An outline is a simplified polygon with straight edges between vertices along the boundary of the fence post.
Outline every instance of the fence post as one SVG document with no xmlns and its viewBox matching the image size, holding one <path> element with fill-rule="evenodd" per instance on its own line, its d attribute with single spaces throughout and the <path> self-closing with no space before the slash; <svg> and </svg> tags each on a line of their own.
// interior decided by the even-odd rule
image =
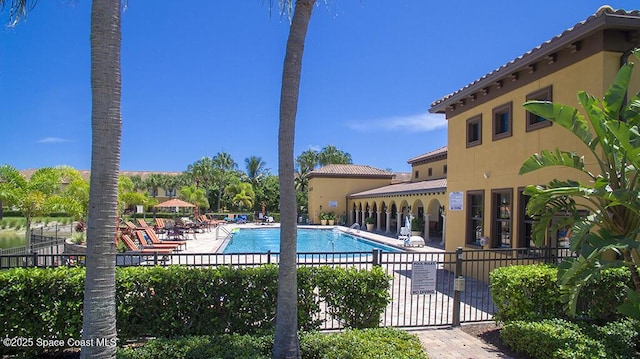
<svg viewBox="0 0 640 359">
<path fill-rule="evenodd" d="M 373 254 L 372 265 L 375 266 L 380 266 L 380 249 L 373 249 Z"/>
<path fill-rule="evenodd" d="M 271 264 L 271 250 L 268 250 L 267 253 L 267 264 Z"/>
<path fill-rule="evenodd" d="M 456 247 L 456 262 L 454 274 L 454 298 L 452 314 L 453 316 L 452 325 L 455 327 L 460 326 L 460 319 L 461 297 L 461 293 L 464 289 L 464 278 L 462 275 L 462 267 L 463 251 L 462 247 Z"/>
</svg>

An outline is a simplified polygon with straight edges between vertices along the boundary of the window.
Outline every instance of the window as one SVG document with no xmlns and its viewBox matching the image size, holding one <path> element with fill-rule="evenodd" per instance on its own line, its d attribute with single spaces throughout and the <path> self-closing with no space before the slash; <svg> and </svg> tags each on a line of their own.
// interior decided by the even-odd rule
<svg viewBox="0 0 640 359">
<path fill-rule="evenodd" d="M 175 197 L 176 195 L 176 189 L 171 189 L 173 190 L 165 190 L 165 196 L 168 197 Z"/>
<path fill-rule="evenodd" d="M 479 115 L 469 119 L 466 121 L 467 141 L 467 148 L 479 145 L 482 143 L 482 117 L 483 116 Z"/>
<path fill-rule="evenodd" d="M 527 111 L 526 114 L 526 130 L 527 132 L 536 130 L 542 128 L 551 126 L 552 122 L 546 119 Z M 540 101 L 552 101 L 552 87 L 550 86 L 532 93 L 526 96 L 526 100 L 529 101 L 537 100 Z"/>
<path fill-rule="evenodd" d="M 149 195 L 152 197 L 157 197 L 158 195 L 158 189 L 156 188 L 149 188 Z"/>
<path fill-rule="evenodd" d="M 492 234 L 491 238 L 492 242 L 492 247 L 511 248 L 512 230 L 512 189 L 503 189 L 501 190 L 492 190 Z"/>
<path fill-rule="evenodd" d="M 433 173 L 432 168 L 428 168 L 428 177 L 431 177 Z"/>
<path fill-rule="evenodd" d="M 512 136 L 512 103 L 510 102 L 506 104 L 493 109 L 493 140 L 497 140 L 508 137 Z"/>
<path fill-rule="evenodd" d="M 467 191 L 467 225 L 466 234 L 467 244 L 477 245 L 481 245 L 480 240 L 484 235 L 483 221 L 484 195 L 484 191 Z"/>
<path fill-rule="evenodd" d="M 446 163 L 443 167 L 443 174 L 445 174 L 446 176 L 447 172 L 447 166 Z"/>
<path fill-rule="evenodd" d="M 526 214 L 526 208 L 531 197 L 524 194 L 524 188 L 521 188 L 518 190 L 519 194 L 519 226 L 520 231 L 518 247 L 529 248 L 536 248 L 535 244 L 532 239 L 531 233 L 532 233 L 533 222 L 533 218 Z"/>
<path fill-rule="evenodd" d="M 414 178 L 417 179 L 419 178 L 419 171 L 416 170 L 415 173 Z"/>
</svg>

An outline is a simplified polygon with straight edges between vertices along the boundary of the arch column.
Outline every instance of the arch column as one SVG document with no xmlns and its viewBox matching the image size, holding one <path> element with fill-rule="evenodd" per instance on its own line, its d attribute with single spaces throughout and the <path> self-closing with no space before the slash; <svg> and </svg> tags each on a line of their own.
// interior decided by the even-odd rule
<svg viewBox="0 0 640 359">
<path fill-rule="evenodd" d="M 400 228 L 402 223 L 401 222 L 401 212 L 397 212 L 396 215 L 396 235 L 398 236 L 400 233 Z"/>
<path fill-rule="evenodd" d="M 348 227 L 354 223 L 354 210 L 350 210 L 349 213 L 349 219 L 348 217 L 349 222 L 347 226 L 348 226 Z"/>
<path fill-rule="evenodd" d="M 354 223 L 359 223 L 360 212 L 356 209 L 355 212 L 355 219 Z"/>
<path fill-rule="evenodd" d="M 386 224 L 385 233 L 390 233 L 390 227 L 391 217 L 391 213 L 392 212 L 389 211 L 385 212 L 386 218 Z"/>
<path fill-rule="evenodd" d="M 428 241 L 430 241 L 430 231 L 429 220 L 430 214 L 428 213 L 424 213 L 423 217 L 424 217 L 425 228 L 424 229 L 425 240 Z"/>
<path fill-rule="evenodd" d="M 376 214 L 376 231 L 380 231 L 381 230 L 380 225 L 382 212 L 381 211 L 377 211 Z"/>
<path fill-rule="evenodd" d="M 442 214 L 443 223 L 442 234 L 442 239 L 440 244 L 444 246 L 445 246 L 445 237 L 446 219 L 446 215 Z"/>
</svg>

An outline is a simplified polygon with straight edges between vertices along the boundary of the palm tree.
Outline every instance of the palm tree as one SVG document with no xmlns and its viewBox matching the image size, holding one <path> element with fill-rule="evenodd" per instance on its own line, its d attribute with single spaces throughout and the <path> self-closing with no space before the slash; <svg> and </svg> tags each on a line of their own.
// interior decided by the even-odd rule
<svg viewBox="0 0 640 359">
<path fill-rule="evenodd" d="M 146 185 L 144 181 L 140 175 L 131 175 L 133 176 L 129 176 L 130 180 L 132 181 L 133 187 L 136 190 L 142 190 L 146 189 Z"/>
<path fill-rule="evenodd" d="M 352 159 L 350 154 L 342 151 L 338 149 L 333 145 L 328 145 L 321 150 L 318 154 L 318 161 L 321 166 L 325 166 L 329 164 L 352 164 Z"/>
<path fill-rule="evenodd" d="M 9 26 L 12 27 L 16 25 L 21 18 L 26 18 L 28 12 L 32 10 L 36 5 L 38 0 L 12 0 L 9 9 Z M 0 10 L 4 10 L 7 1 L 3 0 L 0 0 Z"/>
<path fill-rule="evenodd" d="M 296 159 L 296 163 L 300 172 L 304 171 L 309 172 L 313 171 L 318 163 L 318 152 L 312 149 L 308 149 L 300 154 Z"/>
<path fill-rule="evenodd" d="M 121 2 L 109 0 L 93 0 L 91 14 L 91 76 L 92 98 L 92 152 L 90 185 L 89 213 L 87 227 L 86 272 L 83 313 L 82 339 L 89 343 L 98 339 L 107 341 L 104 346 L 95 345 L 82 347 L 81 358 L 115 358 L 116 346 L 115 267 L 115 248 L 114 237 L 116 230 L 118 199 L 118 180 L 122 124 L 121 113 L 121 83 L 120 60 L 121 36 Z"/>
<path fill-rule="evenodd" d="M 588 177 L 590 181 L 583 183 L 573 180 L 553 180 L 545 186 L 528 186 L 524 192 L 531 197 L 526 211 L 535 218 L 532 236 L 537 244 L 543 244 L 549 229 L 557 229 L 553 220 L 556 213 L 568 213 L 566 219 L 559 224 L 572 227 L 571 248 L 581 256 L 575 259 L 568 259 L 560 265 L 559 278 L 569 314 L 575 314 L 577 297 L 584 285 L 590 278 L 599 276 L 601 270 L 610 267 L 627 266 L 636 290 L 627 292 L 631 303 L 635 301 L 635 306 L 624 313 L 640 318 L 640 248 L 640 196 L 640 178 L 637 173 L 640 166 L 640 106 L 639 94 L 627 101 L 626 94 L 634 64 L 630 62 L 621 67 L 615 80 L 601 101 L 583 91 L 578 92 L 578 99 L 586 115 L 586 119 L 575 108 L 557 103 L 534 101 L 524 104 L 525 109 L 566 129 L 583 142 L 588 153 L 594 158 L 599 172 L 590 172 L 583 155 L 558 149 L 551 151 L 545 150 L 530 157 L 521 167 L 519 173 L 523 174 L 554 166 L 570 168 Z M 613 261 L 602 256 L 607 252 L 614 252 L 619 256 Z M 579 215 L 581 209 L 589 212 L 588 216 Z"/>
<path fill-rule="evenodd" d="M 216 211 L 220 211 L 220 204 L 223 192 L 227 183 L 229 182 L 229 175 L 233 173 L 237 168 L 236 162 L 232 159 L 231 155 L 225 152 L 221 152 L 216 155 L 213 159 L 213 164 L 215 177 L 215 181 L 218 188 L 217 207 Z"/>
<path fill-rule="evenodd" d="M 296 200 L 294 184 L 294 160 L 293 151 L 294 147 L 295 125 L 299 92 L 303 51 L 309 22 L 316 0 L 296 0 L 293 17 L 288 38 L 283 68 L 280 104 L 280 118 L 278 144 L 278 168 L 280 191 L 281 219 L 280 256 L 278 280 L 276 328 L 272 358 L 300 358 L 299 342 L 297 334 L 298 325 L 297 316 L 297 282 L 296 261 L 297 219 Z M 281 6 L 288 4 L 290 9 L 292 0 L 284 2 L 280 2 Z"/>
<path fill-rule="evenodd" d="M 248 178 L 255 188 L 258 182 L 262 178 L 268 173 L 268 169 L 266 167 L 266 162 L 263 161 L 261 157 L 256 156 L 252 156 L 245 159 L 245 163 L 246 173 Z"/>
<path fill-rule="evenodd" d="M 150 196 L 154 198 L 158 196 L 158 192 L 159 188 L 163 186 L 165 179 L 163 175 L 158 173 L 152 173 L 145 179 L 145 183 L 150 192 Z"/>
<path fill-rule="evenodd" d="M 210 205 L 209 204 L 206 194 L 206 192 L 203 188 L 199 188 L 194 185 L 189 185 L 181 187 L 180 192 L 180 198 L 199 207 L 206 208 L 208 209 Z"/>
<path fill-rule="evenodd" d="M 250 183 L 246 182 L 239 182 L 234 184 L 227 186 L 225 190 L 226 194 L 231 198 L 233 205 L 237 206 L 239 210 L 246 208 L 250 208 L 254 206 L 255 193 L 253 187 Z"/>
<path fill-rule="evenodd" d="M 128 206 L 135 205 L 141 205 L 145 206 L 150 204 L 150 199 L 147 192 L 142 193 L 137 191 L 136 184 L 131 177 L 120 175 L 118 179 L 118 216 L 120 217 L 124 211 Z M 145 188 L 144 186 L 141 188 Z"/>
</svg>

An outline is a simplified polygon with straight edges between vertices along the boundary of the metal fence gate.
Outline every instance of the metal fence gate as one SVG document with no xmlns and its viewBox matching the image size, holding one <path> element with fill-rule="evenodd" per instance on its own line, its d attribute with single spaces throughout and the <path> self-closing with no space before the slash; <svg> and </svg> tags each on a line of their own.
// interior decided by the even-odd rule
<svg viewBox="0 0 640 359">
<path fill-rule="evenodd" d="M 496 267 L 537 263 L 556 263 L 564 257 L 573 255 L 567 249 L 557 248 L 528 249 L 463 250 L 459 248 L 454 252 L 410 252 L 392 253 L 379 251 L 351 253 L 298 253 L 297 260 L 299 266 L 354 267 L 358 269 L 368 269 L 379 265 L 390 277 L 390 302 L 380 318 L 380 326 L 393 327 L 457 326 L 461 323 L 487 321 L 492 320 L 495 309 L 489 288 L 488 272 Z M 247 254 L 217 254 L 213 253 L 160 255 L 133 253 L 117 254 L 117 266 L 179 265 L 191 267 L 244 266 L 257 266 L 269 263 L 278 264 L 279 257 L 277 253 Z M 0 255 L 0 269 L 14 267 L 47 267 L 65 265 L 83 265 L 83 254 L 56 253 L 52 250 L 42 253 Z M 412 294 L 411 289 L 415 262 L 436 262 L 435 290 L 433 294 Z M 323 309 L 322 321 L 324 330 L 343 329 L 343 324 L 328 316 Z M 52 243 L 54 247 L 60 243 Z"/>
</svg>

